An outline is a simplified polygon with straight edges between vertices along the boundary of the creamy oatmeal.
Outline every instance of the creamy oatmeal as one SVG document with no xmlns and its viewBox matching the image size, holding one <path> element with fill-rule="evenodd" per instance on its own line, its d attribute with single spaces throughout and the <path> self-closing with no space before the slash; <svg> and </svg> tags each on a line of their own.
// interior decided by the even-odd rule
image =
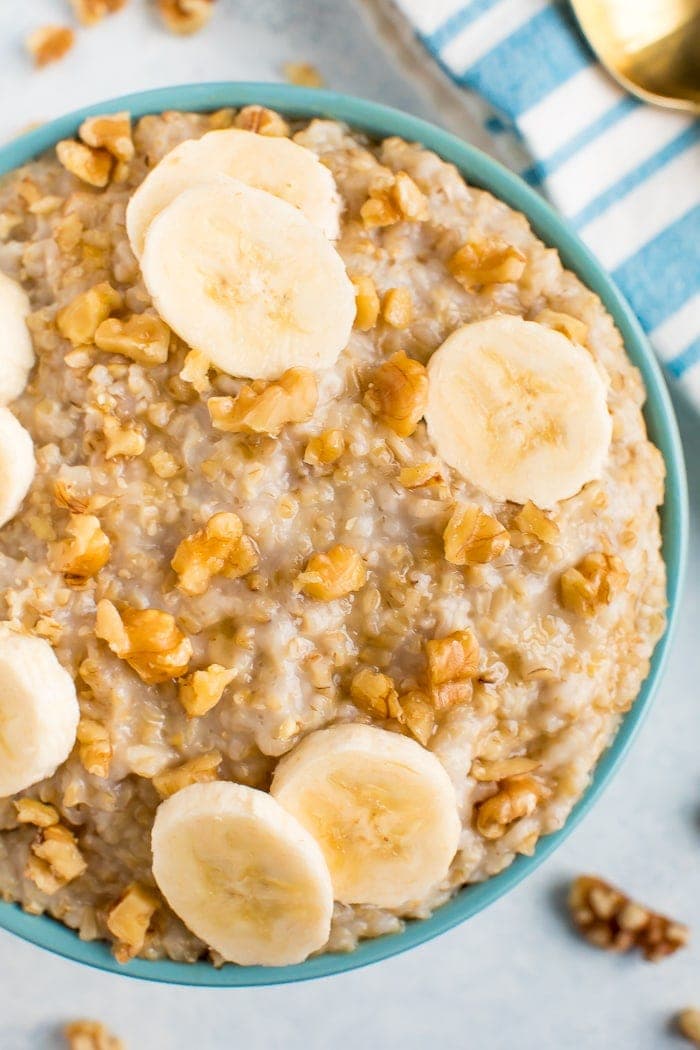
<svg viewBox="0 0 700 1050">
<path fill-rule="evenodd" d="M 154 880 L 150 837 L 155 815 L 191 785 L 225 781 L 268 792 L 276 766 L 315 731 L 346 722 L 378 727 L 436 761 L 425 774 L 433 785 L 445 770 L 455 794 L 458 829 L 443 828 L 446 860 L 439 878 L 401 902 L 369 890 L 333 907 L 331 928 L 309 949 L 352 950 L 360 939 L 397 931 L 406 917 L 425 917 L 464 884 L 486 880 L 562 825 L 641 685 L 664 625 L 665 587 L 657 508 L 663 497 L 663 459 L 645 435 L 642 382 L 601 302 L 535 237 L 524 217 L 466 182 L 435 154 L 394 137 L 377 144 L 331 120 L 289 125 L 279 114 L 252 107 L 206 115 L 179 113 L 101 121 L 0 182 L 0 271 L 25 289 L 36 365 L 8 408 L 33 439 L 36 470 L 25 500 L 0 531 L 1 613 L 8 639 L 44 640 L 47 675 L 66 670 L 75 683 L 80 717 L 54 773 L 37 764 L 33 782 L 0 801 L 0 894 L 35 914 L 47 912 L 87 937 L 112 941 L 116 956 L 196 960 L 209 949 L 172 911 Z M 352 282 L 355 323 L 335 364 L 278 367 L 274 375 L 233 378 L 225 366 L 231 340 L 207 326 L 212 353 L 175 335 L 164 276 L 153 303 L 124 227 L 126 205 L 149 171 L 179 143 L 231 126 L 296 143 L 320 158 L 342 212 L 337 250 Z M 463 339 L 457 354 L 475 354 L 470 326 L 497 316 L 511 348 L 524 318 L 545 349 L 575 354 L 593 398 L 588 437 L 576 430 L 578 387 L 562 402 L 558 369 L 544 453 L 524 470 L 506 461 L 521 416 L 539 403 L 540 389 L 516 388 L 499 434 L 483 429 L 467 450 L 461 434 L 477 425 L 478 404 L 440 428 L 462 373 L 425 367 L 448 337 Z M 294 200 L 279 213 L 317 251 L 325 234 Z M 177 289 L 185 326 L 199 319 L 196 275 Z M 186 190 L 153 219 L 152 243 L 168 244 L 168 218 L 195 190 Z M 223 177 L 221 193 L 250 199 L 276 189 L 231 188 Z M 222 285 L 205 291 L 226 307 L 235 291 Z M 478 487 L 467 479 L 472 463 L 490 463 Z M 309 308 L 308 333 L 327 306 L 318 298 Z M 248 326 L 236 354 L 258 345 Z M 148 243 L 140 263 L 148 274 L 156 267 Z M 341 307 L 314 334 L 320 346 Z M 311 886 L 328 876 L 306 866 Z"/>
</svg>

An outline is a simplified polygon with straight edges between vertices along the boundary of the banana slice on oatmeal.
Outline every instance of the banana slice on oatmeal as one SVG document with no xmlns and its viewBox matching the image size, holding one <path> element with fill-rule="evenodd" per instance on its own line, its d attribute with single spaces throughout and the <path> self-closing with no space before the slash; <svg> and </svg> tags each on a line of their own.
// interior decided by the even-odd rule
<svg viewBox="0 0 700 1050">
<path fill-rule="evenodd" d="M 422 898 L 445 877 L 458 846 L 461 828 L 454 787 L 438 758 L 411 739 L 376 727 L 345 723 L 312 733 L 278 763 L 271 787 L 271 795 L 302 823 L 319 843 L 331 873 L 335 898 L 341 902 L 393 908 Z"/>
<path fill-rule="evenodd" d="M 0 405 L 5 405 L 19 396 L 25 388 L 29 374 L 34 364 L 35 356 L 29 331 L 26 322 L 30 309 L 29 299 L 19 284 L 0 271 L 0 330 L 2 334 L 0 345 Z"/>
<path fill-rule="evenodd" d="M 36 470 L 36 464 L 32 439 L 28 432 L 7 408 L 1 407 L 0 412 L 0 528 L 16 515 L 33 481 Z"/>
<path fill-rule="evenodd" d="M 12 795 L 52 775 L 69 754 L 74 744 L 79 717 L 79 708 L 73 679 L 60 664 L 47 640 L 15 632 L 6 624 L 0 624 L 0 798 Z"/>
<path fill-rule="evenodd" d="M 328 941 L 333 907 L 331 880 L 321 851 L 309 833 L 268 794 L 243 785 L 220 781 L 187 786 L 158 807 L 152 833 L 153 873 L 162 894 L 189 929 L 228 960 L 243 965 L 286 965 L 301 962 Z"/>
<path fill-rule="evenodd" d="M 284 137 L 269 137 L 240 129 L 210 131 L 201 138 L 182 142 L 167 154 L 146 177 L 130 199 L 126 215 L 127 232 L 134 254 L 140 259 L 144 249 L 146 232 L 154 218 L 184 190 L 207 181 L 218 174 L 227 175 L 284 200 L 299 210 L 331 240 L 339 237 L 340 198 L 332 175 L 313 152 Z"/>
<path fill-rule="evenodd" d="M 512 316 L 501 315 L 461 327 L 450 335 L 431 358 L 428 368 L 429 388 L 426 415 L 428 434 L 440 456 L 460 474 L 493 498 L 546 508 L 579 492 L 584 485 L 602 475 L 612 436 L 612 420 L 608 410 L 606 385 L 588 352 L 551 328 Z"/>
<path fill-rule="evenodd" d="M 355 314 L 355 294 L 341 258 L 322 232 L 289 203 L 223 175 L 214 180 L 185 190 L 162 211 L 149 227 L 141 262 L 144 281 L 161 317 L 190 347 L 201 352 L 220 370 L 242 378 L 274 379 L 293 366 L 314 370 L 330 367 L 348 342 Z"/>
</svg>

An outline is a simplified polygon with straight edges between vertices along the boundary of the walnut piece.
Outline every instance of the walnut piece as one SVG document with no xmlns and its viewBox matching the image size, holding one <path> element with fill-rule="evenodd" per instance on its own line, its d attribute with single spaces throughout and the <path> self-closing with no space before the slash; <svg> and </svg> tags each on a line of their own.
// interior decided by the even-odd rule
<svg viewBox="0 0 700 1050">
<path fill-rule="evenodd" d="M 511 776 L 499 782 L 499 790 L 476 807 L 476 827 L 483 837 L 492 840 L 502 837 L 514 822 L 534 812 L 540 800 L 548 796 L 546 786 L 529 774 Z"/>
<path fill-rule="evenodd" d="M 380 719 L 397 718 L 402 722 L 403 716 L 394 682 L 391 677 L 369 668 L 363 668 L 353 676 L 350 688 L 351 697 L 359 708 Z"/>
<path fill-rule="evenodd" d="M 77 19 L 82 25 L 91 26 L 97 23 L 105 16 L 116 12 L 126 5 L 129 0 L 70 0 L 71 5 Z"/>
<path fill-rule="evenodd" d="M 108 184 L 114 162 L 113 156 L 105 149 L 95 149 L 84 144 L 71 139 L 58 141 L 56 148 L 56 153 L 59 163 L 69 172 L 84 182 L 96 188 L 104 188 Z"/>
<path fill-rule="evenodd" d="M 472 679 L 478 675 L 480 658 L 480 651 L 478 643 L 472 631 L 468 629 L 456 631 L 444 637 L 426 641 L 425 648 L 428 681 L 432 703 L 436 711 L 443 712 L 458 703 L 470 701 L 473 692 Z"/>
<path fill-rule="evenodd" d="M 591 617 L 598 607 L 610 604 L 615 596 L 626 587 L 629 575 L 619 556 L 600 552 L 586 554 L 577 565 L 568 569 L 561 575 L 559 583 L 559 597 L 564 608 L 585 617 Z"/>
<path fill-rule="evenodd" d="M 504 780 L 511 777 L 533 772 L 540 766 L 539 762 L 526 756 L 515 756 L 504 759 L 489 761 L 477 758 L 472 764 L 470 771 L 470 776 L 479 781 L 487 782 Z"/>
<path fill-rule="evenodd" d="M 432 486 L 443 483 L 445 479 L 442 472 L 442 466 L 438 460 L 433 459 L 406 466 L 400 469 L 398 481 L 405 487 L 411 489 L 426 486 Z"/>
<path fill-rule="evenodd" d="M 581 875 L 571 885 L 568 903 L 572 919 L 579 932 L 591 943 L 598 947 L 615 952 L 625 952 L 635 948 L 639 949 L 647 960 L 655 962 L 673 953 L 689 942 L 689 928 L 651 910 L 633 900 L 614 886 L 595 876 Z"/>
<path fill-rule="evenodd" d="M 125 963 L 138 954 L 143 948 L 152 917 L 159 905 L 158 897 L 138 883 L 133 883 L 125 891 L 115 905 L 109 910 L 106 920 L 107 927 L 117 941 L 113 951 L 118 962 Z"/>
<path fill-rule="evenodd" d="M 93 342 L 97 329 L 109 316 L 114 311 L 122 306 L 122 296 L 107 282 L 101 282 L 75 297 L 57 313 L 56 323 L 59 333 L 75 347 L 83 346 Z"/>
<path fill-rule="evenodd" d="M 471 241 L 466 243 L 452 255 L 447 264 L 447 269 L 457 282 L 468 291 L 487 285 L 519 281 L 525 269 L 527 259 L 519 250 L 499 237 L 491 237 L 481 241 Z"/>
<path fill-rule="evenodd" d="M 359 331 L 369 331 L 374 327 L 379 317 L 380 301 L 373 279 L 367 275 L 358 275 L 351 278 L 355 290 L 356 312 L 355 325 Z"/>
<path fill-rule="evenodd" d="M 108 460 L 120 457 L 132 458 L 142 454 L 146 444 L 144 436 L 136 427 L 122 424 L 118 418 L 110 414 L 106 414 L 103 418 L 103 428 L 106 439 L 105 458 Z"/>
<path fill-rule="evenodd" d="M 152 781 L 161 798 L 167 798 L 184 788 L 193 784 L 210 782 L 217 779 L 218 769 L 223 757 L 217 749 L 212 751 L 198 756 L 179 765 L 164 770 L 154 776 Z"/>
<path fill-rule="evenodd" d="M 676 1021 L 677 1028 L 680 1034 L 697 1046 L 700 1046 L 700 1009 L 694 1008 L 687 1008 L 678 1014 Z"/>
<path fill-rule="evenodd" d="M 315 553 L 309 559 L 303 572 L 297 576 L 294 586 L 296 591 L 301 591 L 309 597 L 322 601 L 331 601 L 348 595 L 361 589 L 366 581 L 366 568 L 361 555 L 353 548 L 340 544 L 330 548 L 326 553 Z"/>
<path fill-rule="evenodd" d="M 414 737 L 422 746 L 427 747 L 435 729 L 436 724 L 434 708 L 425 694 L 418 690 L 414 690 L 401 696 L 399 701 L 402 713 L 402 721 Z"/>
<path fill-rule="evenodd" d="M 243 386 L 236 397 L 216 397 L 209 399 L 208 406 L 213 425 L 218 430 L 236 433 L 262 433 L 277 437 L 285 424 L 306 422 L 311 418 L 316 406 L 318 394 L 316 379 L 312 372 L 304 368 L 293 368 L 288 370 L 277 380 L 268 382 L 259 380 Z"/>
<path fill-rule="evenodd" d="M 29 34 L 26 40 L 26 46 L 29 53 L 32 57 L 36 66 L 41 67 L 60 59 L 72 48 L 75 38 L 73 30 L 68 27 L 55 25 L 47 25 L 38 28 Z"/>
<path fill-rule="evenodd" d="M 509 547 L 510 541 L 509 533 L 496 518 L 488 514 L 476 504 L 465 504 L 461 503 L 456 505 L 443 534 L 445 557 L 449 562 L 458 565 L 473 565 L 486 563 L 500 556 Z"/>
<path fill-rule="evenodd" d="M 179 689 L 179 699 L 189 718 L 203 716 L 218 704 L 227 685 L 236 677 L 237 673 L 235 669 L 229 669 L 217 664 L 211 664 L 206 669 L 198 670 L 180 682 Z"/>
<path fill-rule="evenodd" d="M 88 773 L 104 778 L 108 777 L 113 752 L 108 729 L 97 720 L 86 718 L 81 718 L 77 730 L 78 752 L 81 763 Z"/>
<path fill-rule="evenodd" d="M 542 324 L 555 330 L 566 336 L 569 340 L 583 346 L 586 342 L 588 334 L 588 326 L 582 321 L 569 314 L 548 309 L 543 309 L 534 319 L 536 323 Z"/>
<path fill-rule="evenodd" d="M 304 462 L 314 466 L 324 466 L 336 462 L 345 451 L 345 435 L 342 429 L 329 429 L 310 439 L 306 446 L 304 454 Z"/>
<path fill-rule="evenodd" d="M 234 127 L 263 135 L 277 137 L 285 137 L 290 135 L 290 127 L 281 115 L 275 111 L 259 105 L 249 105 L 241 109 L 236 115 L 233 121 Z"/>
<path fill-rule="evenodd" d="M 170 329 L 161 319 L 154 315 L 146 314 L 134 314 L 124 320 L 112 318 L 102 321 L 94 332 L 94 342 L 99 349 L 105 352 L 119 354 L 145 366 L 151 366 L 164 363 L 168 358 L 170 339 Z"/>
<path fill-rule="evenodd" d="M 51 895 L 84 873 L 87 869 L 87 865 L 78 847 L 76 839 L 67 828 L 59 824 L 44 827 L 38 840 L 32 845 L 24 875 L 36 884 L 42 892 Z"/>
<path fill-rule="evenodd" d="M 207 589 L 213 576 L 222 575 L 233 580 L 247 574 L 258 565 L 258 555 L 252 540 L 243 534 L 243 525 L 238 515 L 228 512 L 221 512 L 212 516 L 205 526 L 181 541 L 171 561 L 171 566 L 178 576 L 178 588 L 188 595 L 203 594 Z"/>
<path fill-rule="evenodd" d="M 427 372 L 423 365 L 407 356 L 403 351 L 399 351 L 378 367 L 374 372 L 364 397 L 364 404 L 380 421 L 389 427 L 400 437 L 408 437 L 414 432 L 426 408 L 428 392 L 428 383 Z"/>
<path fill-rule="evenodd" d="M 29 798 L 14 800 L 13 804 L 16 810 L 18 824 L 31 824 L 40 828 L 46 828 L 59 823 L 59 817 L 55 808 L 51 805 Z"/>
<path fill-rule="evenodd" d="M 214 0 L 157 0 L 158 11 L 165 26 L 172 32 L 182 35 L 188 35 L 196 32 L 203 28 L 209 21 L 213 13 L 214 5 Z"/>
<path fill-rule="evenodd" d="M 402 329 L 409 326 L 413 318 L 413 301 L 409 289 L 403 286 L 388 289 L 384 296 L 381 307 L 383 320 L 391 326 L 397 329 Z"/>
<path fill-rule="evenodd" d="M 110 600 L 102 599 L 97 606 L 95 633 L 98 638 L 105 641 L 113 653 L 126 661 L 146 684 L 157 684 L 181 677 L 186 673 L 192 654 L 192 646 L 189 640 L 180 630 L 171 614 L 154 608 L 141 610 L 125 606 L 120 612 Z"/>
<path fill-rule="evenodd" d="M 312 64 L 304 62 L 288 62 L 283 65 L 283 73 L 288 82 L 294 85 L 311 88 L 318 88 L 323 86 L 323 79 L 319 71 Z"/>
<path fill-rule="evenodd" d="M 121 1039 L 115 1036 L 100 1022 L 84 1019 L 79 1019 L 64 1026 L 63 1033 L 67 1042 L 68 1050 L 125 1050 L 125 1046 Z"/>
<path fill-rule="evenodd" d="M 514 517 L 514 522 L 517 527 L 524 535 L 533 537 L 545 544 L 552 544 L 556 542 L 560 534 L 557 524 L 542 510 L 530 501 L 524 505 L 519 513 Z"/>
<path fill-rule="evenodd" d="M 206 392 L 210 387 L 209 372 L 212 366 L 210 361 L 202 352 L 195 350 L 190 350 L 187 354 L 184 361 L 182 369 L 179 374 L 180 379 L 191 384 L 198 393 Z"/>
<path fill-rule="evenodd" d="M 67 528 L 68 538 L 52 545 L 50 562 L 52 570 L 62 573 L 69 584 L 79 586 L 98 573 L 109 561 L 111 550 L 110 540 L 102 529 L 98 518 L 93 515 L 81 513 L 72 513 Z"/>
<path fill-rule="evenodd" d="M 117 161 L 128 163 L 133 159 L 135 150 L 133 141 L 130 116 L 127 110 L 112 114 L 107 114 L 90 117 L 83 121 L 79 129 L 79 138 L 88 146 L 95 148 L 107 150 Z"/>
<path fill-rule="evenodd" d="M 374 180 L 369 189 L 369 196 L 360 209 L 360 214 L 365 227 L 385 227 L 401 221 L 420 222 L 428 220 L 430 216 L 428 200 L 410 176 L 404 170 L 395 174 L 389 171 L 384 171 Z"/>
</svg>

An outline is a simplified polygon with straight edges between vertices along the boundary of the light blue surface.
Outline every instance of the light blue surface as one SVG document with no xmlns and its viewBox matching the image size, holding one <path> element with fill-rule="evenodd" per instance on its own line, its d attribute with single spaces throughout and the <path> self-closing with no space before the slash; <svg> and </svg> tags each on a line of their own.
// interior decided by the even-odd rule
<svg viewBox="0 0 700 1050">
<path fill-rule="evenodd" d="M 103 944 L 82 942 L 63 926 L 45 917 L 31 917 L 12 905 L 0 904 L 0 925 L 34 943 L 99 968 L 156 981 L 209 986 L 248 986 L 304 980 L 345 971 L 394 955 L 431 938 L 481 911 L 532 872 L 566 837 L 598 797 L 627 750 L 650 703 L 665 660 L 678 609 L 687 545 L 687 502 L 681 446 L 670 401 L 654 357 L 632 313 L 596 261 L 560 218 L 525 184 L 483 154 L 436 127 L 394 110 L 345 96 L 278 85 L 248 84 L 208 84 L 159 89 L 100 103 L 63 117 L 7 145 L 0 152 L 0 173 L 21 164 L 65 136 L 71 135 L 87 114 L 127 108 L 136 116 L 169 108 L 209 109 L 258 101 L 292 115 L 325 115 L 340 118 L 377 136 L 395 134 L 422 142 L 456 164 L 471 182 L 486 187 L 526 215 L 544 241 L 557 247 L 565 264 L 575 270 L 592 290 L 597 292 L 619 325 L 629 354 L 643 374 L 648 393 L 646 416 L 650 435 L 661 450 L 667 465 L 666 497 L 662 515 L 664 554 L 668 570 L 669 626 L 654 655 L 650 674 L 610 749 L 602 756 L 593 783 L 561 831 L 540 841 L 534 857 L 519 857 L 507 870 L 482 885 L 466 888 L 428 920 L 409 923 L 403 933 L 363 943 L 352 955 L 324 955 L 295 967 L 262 969 L 227 966 L 217 970 L 206 963 L 193 965 L 135 960 L 120 968 Z"/>
</svg>

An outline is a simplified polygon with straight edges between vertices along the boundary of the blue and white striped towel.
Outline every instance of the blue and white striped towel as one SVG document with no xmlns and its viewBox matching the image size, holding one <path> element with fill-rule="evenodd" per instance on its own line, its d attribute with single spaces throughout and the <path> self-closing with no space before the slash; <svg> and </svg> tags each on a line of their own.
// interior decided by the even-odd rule
<svg viewBox="0 0 700 1050">
<path fill-rule="evenodd" d="M 622 91 L 596 61 L 577 28 L 569 6 L 561 0 L 393 0 L 413 26 L 419 39 L 454 82 L 488 102 L 483 109 L 485 129 L 501 138 L 516 135 L 532 160 L 520 173 L 533 186 L 543 191 L 569 220 L 612 275 L 638 315 L 668 373 L 680 383 L 696 406 L 700 409 L 700 122 L 685 115 L 643 104 Z"/>
</svg>

